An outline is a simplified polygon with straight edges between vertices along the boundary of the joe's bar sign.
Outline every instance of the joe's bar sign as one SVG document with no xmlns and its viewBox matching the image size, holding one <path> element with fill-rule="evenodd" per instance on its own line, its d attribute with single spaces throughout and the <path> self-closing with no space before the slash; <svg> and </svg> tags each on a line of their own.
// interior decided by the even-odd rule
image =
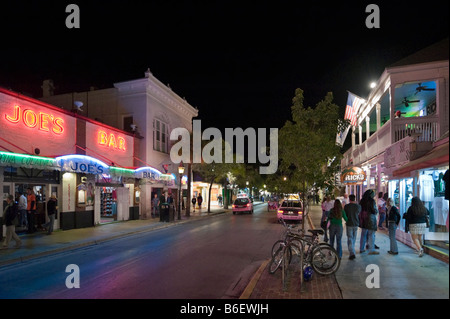
<svg viewBox="0 0 450 319">
<path fill-rule="evenodd" d="M 361 184 L 367 179 L 365 171 L 361 168 L 356 166 L 352 166 L 347 168 L 342 171 L 341 176 L 341 182 L 345 184 Z"/>
<path fill-rule="evenodd" d="M 13 109 L 12 113 L 3 115 L 7 121 L 13 124 L 20 124 L 32 129 L 34 128 L 41 131 L 46 132 L 51 132 L 55 134 L 59 135 L 63 134 L 64 130 L 64 122 L 62 118 L 50 113 L 44 112 L 37 112 L 30 109 L 24 108 L 16 104 Z"/>
</svg>

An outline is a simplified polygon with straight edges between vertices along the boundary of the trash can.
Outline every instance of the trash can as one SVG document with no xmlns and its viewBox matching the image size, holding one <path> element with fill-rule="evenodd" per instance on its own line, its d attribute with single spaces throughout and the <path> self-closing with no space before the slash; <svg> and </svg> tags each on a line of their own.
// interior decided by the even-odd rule
<svg viewBox="0 0 450 319">
<path fill-rule="evenodd" d="M 175 218 L 175 207 L 172 203 L 170 206 L 169 204 L 169 218 L 168 216 L 169 220 L 167 221 L 173 222 Z"/>
<path fill-rule="evenodd" d="M 169 204 L 165 203 L 162 203 L 160 206 L 160 221 L 163 222 L 169 222 Z"/>
</svg>

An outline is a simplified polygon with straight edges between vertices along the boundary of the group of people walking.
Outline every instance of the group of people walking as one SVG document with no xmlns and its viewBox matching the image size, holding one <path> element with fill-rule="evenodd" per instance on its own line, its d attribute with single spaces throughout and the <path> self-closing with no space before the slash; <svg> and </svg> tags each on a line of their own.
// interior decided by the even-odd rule
<svg viewBox="0 0 450 319">
<path fill-rule="evenodd" d="M 378 248 L 375 244 L 376 231 L 384 228 L 382 223 L 386 222 L 390 241 L 390 249 L 388 253 L 394 255 L 398 255 L 398 247 L 396 237 L 396 230 L 402 218 L 398 209 L 395 205 L 393 199 L 387 197 L 387 194 L 379 193 L 377 202 L 375 199 L 375 192 L 369 189 L 363 195 L 358 204 L 355 195 L 344 196 L 343 202 L 338 199 L 333 201 L 328 195 L 322 203 L 322 212 L 321 227 L 325 230 L 324 241 L 335 247 L 340 258 L 342 258 L 342 249 L 343 219 L 346 223 L 347 240 L 349 255 L 349 259 L 352 260 L 356 258 L 356 253 L 355 248 L 358 229 L 361 229 L 359 245 L 360 253 L 364 253 L 367 249 L 369 255 L 379 255 Z M 423 244 L 422 239 L 427 227 L 429 227 L 428 220 L 429 213 L 418 196 L 412 199 L 411 205 L 403 216 L 406 227 L 405 231 L 410 232 L 413 241 L 417 249 L 419 257 L 423 257 Z"/>
<path fill-rule="evenodd" d="M 5 237 L 1 246 L 2 250 L 8 248 L 12 239 L 16 243 L 15 248 L 19 248 L 22 244 L 22 241 L 16 232 L 16 227 L 27 228 L 27 233 L 30 234 L 36 232 L 36 197 L 32 188 L 27 188 L 27 196 L 23 193 L 18 194 L 17 199 L 12 195 L 8 195 L 6 198 L 6 204 L 0 217 L 0 226 L 1 230 L 0 235 L 0 240 L 3 239 L 3 225 L 5 225 L 6 231 Z M 54 223 L 57 212 L 57 202 L 56 195 L 52 194 L 47 204 L 47 214 L 49 221 L 41 225 L 42 229 L 46 231 L 47 235 L 51 235 L 53 231 Z"/>
</svg>

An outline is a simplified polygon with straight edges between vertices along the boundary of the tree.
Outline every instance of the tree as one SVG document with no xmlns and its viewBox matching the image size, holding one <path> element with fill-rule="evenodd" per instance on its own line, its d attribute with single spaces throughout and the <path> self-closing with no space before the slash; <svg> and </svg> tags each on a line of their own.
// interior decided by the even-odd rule
<svg viewBox="0 0 450 319">
<path fill-rule="evenodd" d="M 197 172 L 201 176 L 204 181 L 209 183 L 208 208 L 208 213 L 210 213 L 211 193 L 212 186 L 214 182 L 219 182 L 226 187 L 228 183 L 228 177 L 230 173 L 236 176 L 241 176 L 246 173 L 243 164 L 239 164 L 233 163 L 225 163 L 224 157 L 225 155 L 225 142 L 221 139 L 222 149 L 222 163 L 217 163 L 214 161 L 210 163 L 203 162 L 201 163 L 194 163 L 192 166 L 193 170 Z M 214 148 L 212 150 L 216 151 Z"/>
<path fill-rule="evenodd" d="M 293 98 L 292 113 L 292 121 L 287 121 L 280 131 L 279 136 L 279 144 L 280 174 L 288 176 L 289 181 L 286 188 L 290 189 L 294 188 L 304 196 L 313 186 L 320 187 L 330 183 L 333 179 L 339 165 L 341 157 L 340 147 L 335 144 L 338 126 L 342 124 L 339 121 L 339 107 L 333 103 L 333 96 L 330 91 L 322 101 L 318 102 L 314 108 L 304 106 L 304 99 L 303 90 L 297 89 Z"/>
</svg>

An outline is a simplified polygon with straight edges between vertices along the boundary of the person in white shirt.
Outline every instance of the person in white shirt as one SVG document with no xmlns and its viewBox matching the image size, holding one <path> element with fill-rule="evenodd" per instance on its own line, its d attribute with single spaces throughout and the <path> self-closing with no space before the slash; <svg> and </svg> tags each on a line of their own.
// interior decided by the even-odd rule
<svg viewBox="0 0 450 319">
<path fill-rule="evenodd" d="M 20 195 L 18 202 L 18 213 L 19 217 L 20 227 L 28 227 L 27 214 L 27 197 L 23 194 L 25 193 L 21 192 Z"/>
<path fill-rule="evenodd" d="M 347 193 L 346 192 L 343 196 L 343 198 L 341 202 L 342 202 L 342 207 L 343 207 L 350 202 L 349 199 L 349 197 Z"/>
<path fill-rule="evenodd" d="M 328 195 L 327 197 L 326 195 L 326 201 L 323 202 L 322 206 L 323 212 L 321 222 L 321 224 L 324 223 L 324 227 L 322 227 L 324 230 L 324 242 L 328 242 L 328 232 L 326 224 L 326 222 L 328 219 L 329 214 L 330 210 L 332 210 L 334 206 L 334 201 L 330 198 L 332 197 Z"/>
<path fill-rule="evenodd" d="M 379 192 L 378 195 L 377 204 L 379 215 L 378 228 L 380 229 L 384 229 L 382 225 L 386 218 L 386 202 L 383 197 L 383 192 Z"/>
</svg>

